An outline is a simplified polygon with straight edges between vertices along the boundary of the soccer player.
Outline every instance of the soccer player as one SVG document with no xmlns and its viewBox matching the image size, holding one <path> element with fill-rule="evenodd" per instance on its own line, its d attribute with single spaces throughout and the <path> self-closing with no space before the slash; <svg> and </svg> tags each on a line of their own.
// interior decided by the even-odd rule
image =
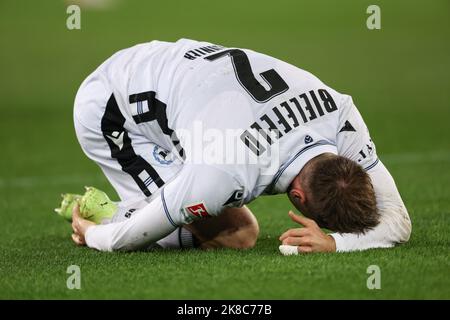
<svg viewBox="0 0 450 320">
<path fill-rule="evenodd" d="M 185 39 L 173 43 L 154 41 L 119 51 L 101 65 L 82 83 L 75 100 L 74 118 L 77 137 L 85 154 L 98 164 L 121 198 L 122 207 L 108 223 L 98 224 L 83 218 L 76 206 L 74 210 L 72 239 L 77 243 L 102 251 L 146 249 L 156 243 L 163 247 L 248 248 L 255 244 L 259 229 L 255 217 L 245 205 L 260 196 L 284 193 L 304 217 L 289 212 L 290 217 L 304 227 L 286 231 L 280 238 L 282 244 L 294 246 L 298 252 L 334 252 L 393 246 L 408 240 L 411 232 L 410 219 L 392 177 L 378 158 L 367 128 L 351 97 L 333 90 L 310 73 L 272 57 L 246 49 L 232 48 Z M 324 233 L 321 228 L 332 230 L 331 234 Z"/>
</svg>

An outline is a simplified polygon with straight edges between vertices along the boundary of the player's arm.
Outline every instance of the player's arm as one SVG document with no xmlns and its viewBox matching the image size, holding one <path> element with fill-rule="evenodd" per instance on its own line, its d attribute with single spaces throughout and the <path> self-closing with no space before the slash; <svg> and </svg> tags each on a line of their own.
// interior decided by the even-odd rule
<svg viewBox="0 0 450 320">
<path fill-rule="evenodd" d="M 79 238 L 84 236 L 86 246 L 102 251 L 130 251 L 144 249 L 172 232 L 177 227 L 208 216 L 218 214 L 224 209 L 222 205 L 230 195 L 235 187 L 236 182 L 231 176 L 215 168 L 202 166 L 201 170 L 192 166 L 185 166 L 177 177 L 164 186 L 159 195 L 148 204 L 137 212 L 129 219 L 125 221 L 103 225 L 92 225 L 84 227 L 84 234 L 78 234 Z M 218 182 L 225 187 L 218 188 Z"/>
<path fill-rule="evenodd" d="M 121 222 L 99 225 L 88 224 L 89 222 L 78 217 L 74 212 L 73 221 L 74 233 L 73 237 L 75 242 L 79 244 L 85 244 L 89 247 L 102 251 L 113 251 L 117 250 L 128 251 L 143 249 L 171 233 L 179 225 L 170 221 L 165 213 L 162 202 L 159 196 L 129 219 Z"/>
<path fill-rule="evenodd" d="M 292 211 L 289 214 L 292 220 L 302 225 L 303 228 L 290 229 L 279 238 L 283 245 L 292 246 L 296 247 L 279 248 L 285 254 L 290 254 L 298 252 L 304 253 L 315 252 L 342 252 L 360 250 L 364 250 L 372 248 L 388 248 L 400 243 L 408 242 L 411 232 L 411 223 L 406 209 L 392 177 L 388 171 L 379 160 L 377 165 L 368 172 L 371 178 L 375 191 L 378 209 L 381 217 L 380 222 L 374 229 L 368 231 L 364 234 L 342 233 L 333 233 L 329 235 L 322 231 L 315 221 L 301 216 L 295 215 Z M 295 252 L 290 252 L 291 249 L 297 251 Z"/>
<path fill-rule="evenodd" d="M 375 191 L 377 201 L 377 205 L 381 218 L 378 226 L 362 235 L 350 234 L 352 233 L 342 234 L 334 233 L 332 235 L 336 243 L 336 251 L 341 252 L 347 251 L 362 250 L 373 248 L 385 248 L 392 247 L 397 244 L 407 242 L 410 236 L 412 227 L 408 213 L 393 179 L 386 167 L 379 161 L 377 165 L 368 171 Z"/>
<path fill-rule="evenodd" d="M 334 238 L 336 246 L 336 251 L 343 251 L 362 250 L 372 248 L 391 247 L 396 244 L 408 241 L 411 231 L 411 224 L 406 207 L 403 202 L 392 176 L 377 156 L 375 145 L 370 137 L 369 131 L 359 112 L 353 103 L 351 97 L 347 96 L 343 96 L 340 122 L 343 129 L 340 128 L 337 134 L 337 141 L 340 153 L 341 154 L 357 162 L 366 170 L 370 177 L 375 191 L 377 206 L 380 216 L 380 222 L 378 226 L 362 235 L 352 234 L 341 234 L 335 233 L 331 235 Z"/>
<path fill-rule="evenodd" d="M 370 177 L 375 191 L 377 205 L 381 218 L 378 226 L 362 235 L 350 234 L 331 234 L 335 241 L 337 251 L 343 251 L 362 250 L 372 248 L 391 247 L 396 244 L 408 241 L 411 231 L 411 224 L 408 213 L 393 179 L 389 172 L 377 157 L 375 145 L 369 135 L 369 131 L 350 96 L 343 96 L 340 122 L 344 129 L 340 129 L 337 135 L 338 146 L 341 154 L 357 162 L 366 170 Z"/>
<path fill-rule="evenodd" d="M 360 164 L 370 176 L 375 192 L 378 210 L 380 214 L 380 222 L 378 226 L 362 235 L 347 233 L 326 235 L 313 220 L 290 213 L 291 218 L 296 222 L 304 226 L 304 228 L 290 229 L 280 237 L 282 244 L 297 246 L 299 252 L 319 252 L 364 250 L 371 248 L 391 247 L 396 244 L 408 241 L 411 231 L 411 223 L 406 209 L 392 177 L 385 167 L 377 157 L 375 145 L 371 139 L 367 128 L 359 112 L 354 105 L 350 96 L 344 96 L 341 105 L 340 124 L 337 134 L 338 153 Z"/>
</svg>

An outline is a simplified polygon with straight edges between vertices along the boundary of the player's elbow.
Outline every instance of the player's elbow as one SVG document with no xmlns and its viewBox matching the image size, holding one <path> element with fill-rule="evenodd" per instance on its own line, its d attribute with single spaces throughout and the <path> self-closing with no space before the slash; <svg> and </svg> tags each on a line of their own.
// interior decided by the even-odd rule
<svg viewBox="0 0 450 320">
<path fill-rule="evenodd" d="M 392 230 L 393 241 L 396 243 L 404 243 L 408 242 L 411 236 L 412 230 L 412 225 L 407 210 L 403 206 L 396 216 L 395 215 L 396 218 L 393 223 L 391 228 Z"/>
<path fill-rule="evenodd" d="M 406 211 L 406 215 L 405 220 L 403 223 L 403 230 L 402 234 L 401 239 L 400 239 L 402 243 L 408 242 L 411 236 L 412 230 L 412 223 Z"/>
</svg>

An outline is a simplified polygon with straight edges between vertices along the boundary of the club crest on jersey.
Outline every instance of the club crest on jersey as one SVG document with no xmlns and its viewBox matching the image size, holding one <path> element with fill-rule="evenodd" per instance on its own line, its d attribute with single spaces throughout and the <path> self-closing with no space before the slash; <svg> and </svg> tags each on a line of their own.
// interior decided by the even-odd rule
<svg viewBox="0 0 450 320">
<path fill-rule="evenodd" d="M 313 138 L 311 136 L 307 135 L 306 135 L 304 140 L 305 144 L 309 144 L 309 143 L 313 142 Z"/>
<path fill-rule="evenodd" d="M 170 152 L 164 149 L 157 145 L 156 144 L 153 150 L 153 155 L 156 161 L 157 161 L 161 164 L 167 165 L 172 163 L 173 161 L 173 160 L 170 155 Z"/>
<path fill-rule="evenodd" d="M 210 216 L 210 215 L 207 210 L 205 205 L 204 202 L 200 202 L 186 207 L 186 211 L 190 214 L 197 217 L 206 217 Z"/>
</svg>

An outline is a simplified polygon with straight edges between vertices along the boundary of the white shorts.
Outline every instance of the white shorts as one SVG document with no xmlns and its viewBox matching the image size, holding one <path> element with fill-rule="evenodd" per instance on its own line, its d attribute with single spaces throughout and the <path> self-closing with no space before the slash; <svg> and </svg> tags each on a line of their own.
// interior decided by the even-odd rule
<svg viewBox="0 0 450 320">
<path fill-rule="evenodd" d="M 74 122 L 76 134 L 82 149 L 89 158 L 96 162 L 117 192 L 122 201 L 149 200 L 161 187 L 175 176 L 182 166 L 182 161 L 166 149 L 155 143 L 160 137 L 149 138 L 141 133 L 138 125 L 126 119 L 119 110 L 108 81 L 101 72 L 95 70 L 82 84 L 77 93 L 74 105 Z"/>
</svg>

